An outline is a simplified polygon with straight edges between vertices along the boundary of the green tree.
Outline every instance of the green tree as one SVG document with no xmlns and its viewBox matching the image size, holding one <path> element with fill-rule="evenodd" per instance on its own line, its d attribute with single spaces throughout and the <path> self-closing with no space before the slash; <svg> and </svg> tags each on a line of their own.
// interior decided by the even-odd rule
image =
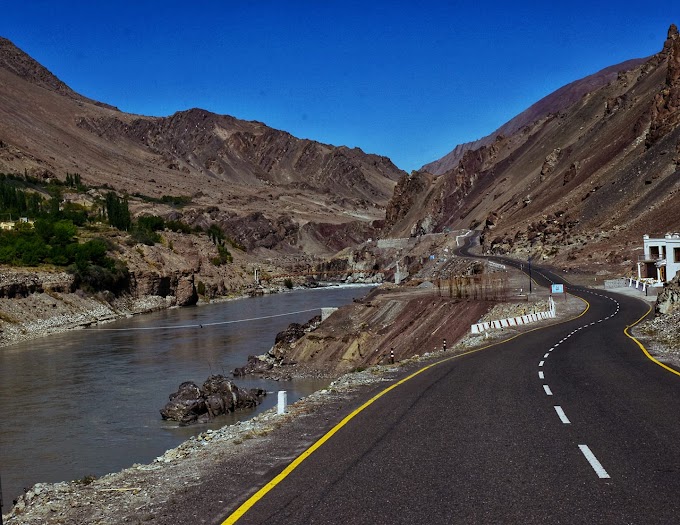
<svg viewBox="0 0 680 525">
<path fill-rule="evenodd" d="M 65 246 L 73 242 L 77 232 L 76 226 L 69 220 L 61 220 L 53 224 L 53 236 L 51 240 L 51 244 L 61 246 Z"/>
<path fill-rule="evenodd" d="M 117 229 L 128 232 L 132 225 L 131 215 L 129 209 L 129 205 L 127 197 L 121 200 L 114 192 L 108 192 L 106 196 L 106 213 L 110 224 Z"/>
<path fill-rule="evenodd" d="M 207 233 L 212 242 L 216 245 L 221 245 L 224 243 L 225 235 L 222 229 L 216 224 L 213 224 L 208 228 Z"/>
</svg>

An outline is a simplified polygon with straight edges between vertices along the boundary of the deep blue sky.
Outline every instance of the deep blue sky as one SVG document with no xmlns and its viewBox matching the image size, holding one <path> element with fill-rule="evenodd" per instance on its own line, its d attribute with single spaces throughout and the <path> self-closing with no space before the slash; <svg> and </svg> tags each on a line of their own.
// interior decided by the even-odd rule
<svg viewBox="0 0 680 525">
<path fill-rule="evenodd" d="M 365 151 L 389 156 L 400 168 L 409 171 L 447 154 L 454 146 L 488 134 L 539 99 L 567 83 L 627 59 L 647 56 L 660 51 L 670 23 L 680 24 L 680 9 L 672 2 L 531 2 L 466 1 L 462 2 L 338 2 L 333 0 L 185 1 L 30 1 L 4 2 L 0 10 L 0 32 L 78 92 L 133 113 L 162 116 L 195 106 L 249 120 L 258 120 L 299 137 L 338 145 L 359 146 Z"/>
</svg>

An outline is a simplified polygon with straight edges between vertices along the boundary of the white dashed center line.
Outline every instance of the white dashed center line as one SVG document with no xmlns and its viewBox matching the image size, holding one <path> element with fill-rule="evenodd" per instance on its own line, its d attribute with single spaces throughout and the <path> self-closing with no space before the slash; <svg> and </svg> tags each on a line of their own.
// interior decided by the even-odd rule
<svg viewBox="0 0 680 525">
<path fill-rule="evenodd" d="M 616 303 L 616 307 L 615 312 L 604 318 L 576 328 L 574 330 L 552 346 L 544 355 L 538 366 L 543 367 L 547 358 L 558 346 L 580 331 L 588 327 L 612 318 L 620 312 L 620 306 L 618 302 L 601 294 L 594 294 L 591 292 L 586 292 L 600 297 L 604 297 Z M 582 453 L 600 479 L 610 478 L 610 476 L 595 456 L 587 445 L 578 445 Z M 558 405 L 553 405 L 556 413 L 563 424 L 571 424 L 562 407 Z M 546 395 L 553 396 L 553 392 L 547 384 L 542 384 L 543 388 Z M 538 378 L 544 381 L 545 377 L 544 373 L 541 369 L 538 373 Z"/>
<path fill-rule="evenodd" d="M 610 476 L 606 471 L 587 445 L 579 445 L 579 448 L 597 474 L 600 479 L 610 478 Z"/>
<path fill-rule="evenodd" d="M 570 424 L 570 421 L 567 417 L 561 406 L 554 406 L 554 408 L 558 416 L 562 422 L 562 423 L 566 424 Z"/>
</svg>

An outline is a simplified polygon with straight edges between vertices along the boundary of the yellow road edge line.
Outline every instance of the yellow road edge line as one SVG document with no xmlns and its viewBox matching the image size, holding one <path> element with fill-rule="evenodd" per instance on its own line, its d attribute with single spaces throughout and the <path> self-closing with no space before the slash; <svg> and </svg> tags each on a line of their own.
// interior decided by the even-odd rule
<svg viewBox="0 0 680 525">
<path fill-rule="evenodd" d="M 644 345 L 635 337 L 629 333 L 629 329 L 632 328 L 639 323 L 651 312 L 652 307 L 653 306 L 649 305 L 647 312 L 635 322 L 624 329 L 624 334 L 635 342 L 643 352 L 646 357 L 656 364 L 668 371 L 680 377 L 680 372 L 674 369 L 659 361 L 651 355 Z"/>
<path fill-rule="evenodd" d="M 226 518 L 220 525 L 233 525 L 259 501 L 282 481 L 313 453 L 332 437 L 353 418 L 384 395 L 420 374 L 440 364 L 496 346 L 506 343 L 528 333 L 565 323 L 576 319 L 584 315 L 590 308 L 589 302 L 581 297 L 575 296 L 586 304 L 586 308 L 578 316 L 556 323 L 519 333 L 506 339 L 475 349 L 470 350 L 441 360 L 424 367 L 384 389 L 346 416 L 287 466 L 281 472 L 238 507 L 235 511 Z"/>
</svg>

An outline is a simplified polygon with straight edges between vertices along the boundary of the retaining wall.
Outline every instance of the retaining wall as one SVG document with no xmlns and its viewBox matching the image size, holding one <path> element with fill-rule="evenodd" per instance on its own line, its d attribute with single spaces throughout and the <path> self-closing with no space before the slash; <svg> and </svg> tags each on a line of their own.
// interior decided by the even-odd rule
<svg viewBox="0 0 680 525">
<path fill-rule="evenodd" d="M 550 307 L 549 311 L 536 313 L 510 318 L 485 322 L 471 325 L 471 332 L 474 334 L 481 333 L 494 328 L 499 329 L 508 327 L 519 326 L 547 319 L 556 317 L 555 304 L 551 297 L 550 299 Z"/>
</svg>

